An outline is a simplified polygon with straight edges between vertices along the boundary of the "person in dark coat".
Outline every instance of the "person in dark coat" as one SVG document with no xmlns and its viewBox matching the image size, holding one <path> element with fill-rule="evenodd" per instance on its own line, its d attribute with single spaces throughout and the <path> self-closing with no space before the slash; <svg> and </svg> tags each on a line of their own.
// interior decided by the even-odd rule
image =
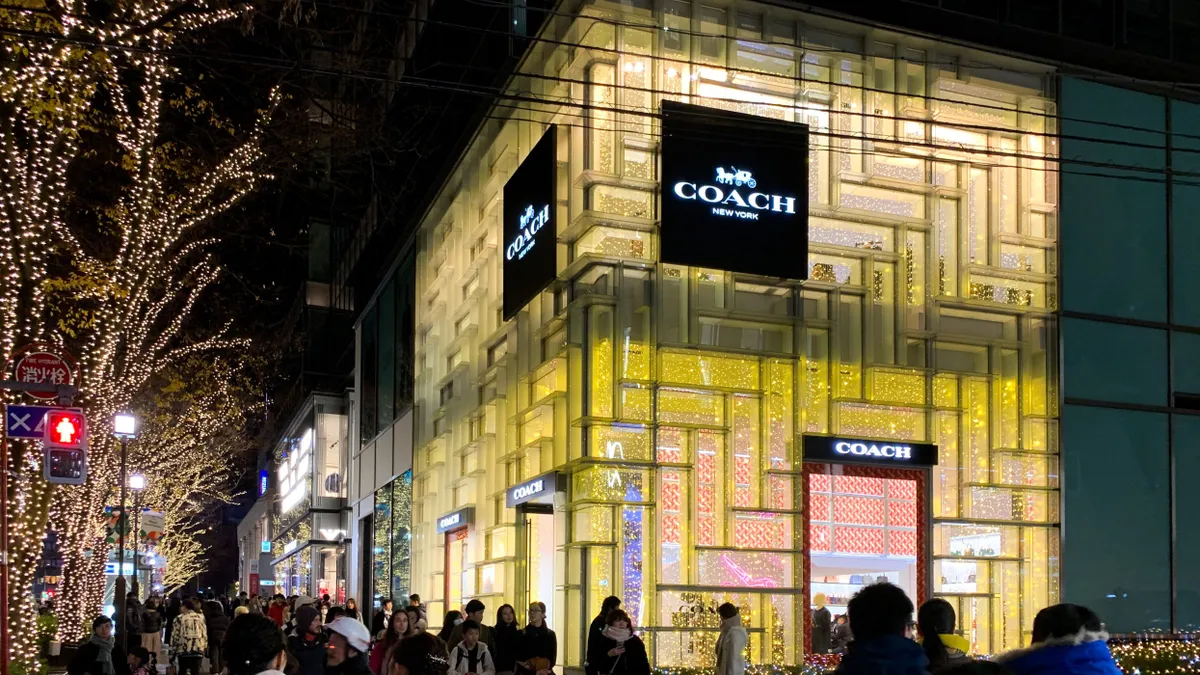
<svg viewBox="0 0 1200 675">
<path fill-rule="evenodd" d="M 370 633 L 373 638 L 380 639 L 385 633 L 388 627 L 391 616 L 393 612 L 393 602 L 389 599 L 382 599 L 380 609 L 373 615 L 370 628 Z"/>
<path fill-rule="evenodd" d="M 172 596 L 163 604 L 163 613 L 165 632 L 165 642 L 170 645 L 171 641 L 175 620 L 181 613 L 181 602 L 179 596 Z"/>
<path fill-rule="evenodd" d="M 143 632 L 143 607 L 139 601 L 136 593 L 131 592 L 127 595 L 126 608 L 126 625 L 124 629 L 128 631 L 131 636 L 139 636 L 136 641 L 131 642 L 131 644 L 136 644 L 140 642 L 140 636 Z"/>
<path fill-rule="evenodd" d="M 586 658 L 584 666 L 586 675 L 597 675 L 596 665 L 604 659 L 604 650 L 600 650 L 601 636 L 607 625 L 606 621 L 610 612 L 620 608 L 621 600 L 615 596 L 610 596 L 604 599 L 599 615 L 594 618 L 590 625 L 587 636 Z"/>
<path fill-rule="evenodd" d="M 817 608 L 812 611 L 812 650 L 814 654 L 828 654 L 832 648 L 832 614 L 826 606 L 827 598 L 824 593 L 817 593 L 814 597 L 814 604 Z"/>
<path fill-rule="evenodd" d="M 497 675 L 511 675 L 515 668 L 516 650 L 520 633 L 520 628 L 516 621 L 515 610 L 510 604 L 504 604 L 498 609 L 495 627 L 496 651 L 494 657 Z"/>
<path fill-rule="evenodd" d="M 515 672 L 536 675 L 550 675 L 556 662 L 557 652 L 557 639 L 555 633 L 545 623 L 545 604 L 538 600 L 530 604 L 528 611 L 529 623 L 522 632 L 518 643 L 516 667 Z"/>
<path fill-rule="evenodd" d="M 850 629 L 847 616 L 844 613 L 835 617 L 832 633 L 832 648 L 831 653 L 842 654 L 846 652 L 848 646 L 853 639 L 853 635 Z"/>
<path fill-rule="evenodd" d="M 1116 666 L 1107 642 L 1109 636 L 1097 615 L 1085 606 L 1064 603 L 1042 609 L 1034 618 L 1031 647 L 1002 655 L 995 660 L 1017 675 L 1119 675 L 1122 671 Z"/>
<path fill-rule="evenodd" d="M 839 675 L 929 675 L 929 662 L 920 645 L 906 636 L 914 609 L 913 604 L 902 589 L 890 583 L 876 583 L 861 589 L 849 602 L 848 610 L 850 627 L 855 639 L 848 653 L 844 656 L 835 672 Z"/>
<path fill-rule="evenodd" d="M 297 675 L 322 675 L 326 665 L 326 649 L 327 639 L 320 620 L 319 611 L 314 607 L 308 606 L 297 609 L 296 629 L 288 638 L 288 651 L 298 664 Z"/>
<path fill-rule="evenodd" d="M 614 609 L 607 615 L 605 627 L 596 639 L 598 646 L 595 650 L 600 656 L 598 661 L 592 663 L 593 657 L 589 656 L 589 662 L 599 675 L 649 675 L 650 667 L 645 645 L 641 639 L 633 633 L 633 624 L 624 610 Z"/>
<path fill-rule="evenodd" d="M 67 669 L 70 675 L 131 675 L 126 653 L 117 645 L 113 635 L 113 621 L 108 617 L 100 614 L 92 622 L 93 633 L 89 640 L 79 648 Z"/>
<path fill-rule="evenodd" d="M 204 607 L 205 623 L 208 636 L 209 657 L 212 673 L 221 673 L 224 665 L 222 658 L 222 647 L 231 619 L 226 615 L 220 602 L 215 600 L 207 600 Z"/>
</svg>

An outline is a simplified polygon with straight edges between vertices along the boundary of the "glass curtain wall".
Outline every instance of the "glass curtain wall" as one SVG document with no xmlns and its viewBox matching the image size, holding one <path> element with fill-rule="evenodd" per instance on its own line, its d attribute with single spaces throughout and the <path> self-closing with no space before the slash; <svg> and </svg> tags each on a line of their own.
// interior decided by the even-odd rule
<svg viewBox="0 0 1200 675">
<path fill-rule="evenodd" d="M 375 506 L 372 519 L 371 566 L 370 598 L 365 598 L 362 606 L 379 607 L 381 598 L 391 598 L 396 606 L 404 606 L 411 591 L 411 537 L 412 471 L 404 473 L 375 493 Z"/>
<path fill-rule="evenodd" d="M 417 266 L 416 393 L 418 411 L 413 494 L 413 589 L 429 599 L 431 629 L 444 611 L 445 537 L 435 533 L 435 518 L 466 506 L 475 506 L 465 569 L 489 609 L 514 600 L 518 512 L 505 506 L 505 489 L 553 469 L 569 474 L 561 514 L 566 535 L 550 624 L 559 632 L 565 664 L 582 664 L 585 627 L 606 595 L 617 594 L 648 639 L 652 661 L 659 667 L 711 667 L 718 620 L 707 610 L 726 600 L 740 605 L 749 628 L 751 663 L 799 663 L 804 659 L 803 619 L 813 592 L 805 576 L 801 434 L 831 434 L 936 442 L 941 455 L 932 475 L 932 594 L 951 600 L 975 652 L 992 653 L 1027 643 L 1034 613 L 1059 597 L 1057 418 L 1055 105 L 1036 66 L 866 30 L 747 2 L 720 7 L 668 0 L 652 13 L 609 2 L 585 3 L 580 13 L 552 23 L 512 85 L 519 98 L 501 100 L 422 226 Z M 658 263 L 656 248 L 657 109 L 664 98 L 809 124 L 810 279 L 802 284 Z M 501 321 L 500 202 L 504 183 L 550 122 L 558 124 L 558 282 L 509 323 Z"/>
</svg>

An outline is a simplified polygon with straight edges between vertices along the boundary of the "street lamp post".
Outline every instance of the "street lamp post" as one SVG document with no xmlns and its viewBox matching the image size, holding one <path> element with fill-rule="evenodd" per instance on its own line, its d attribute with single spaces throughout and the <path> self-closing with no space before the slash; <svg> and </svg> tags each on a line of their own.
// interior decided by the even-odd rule
<svg viewBox="0 0 1200 675">
<path fill-rule="evenodd" d="M 120 642 L 124 652 L 128 654 L 127 603 L 127 595 L 124 563 L 125 559 L 125 528 L 129 522 L 125 511 L 127 483 L 127 444 L 130 439 L 136 438 L 137 420 L 133 415 L 126 413 L 119 413 L 114 416 L 113 430 L 120 443 L 120 517 L 117 522 L 118 528 L 118 575 L 115 583 L 114 598 L 117 611 L 117 625 Z"/>
<path fill-rule="evenodd" d="M 144 475 L 136 473 L 129 477 L 129 487 L 134 493 L 134 527 L 133 531 L 134 541 L 133 578 L 131 590 L 134 595 L 140 598 L 139 587 L 140 528 L 140 499 L 142 492 L 146 486 L 146 480 Z"/>
</svg>

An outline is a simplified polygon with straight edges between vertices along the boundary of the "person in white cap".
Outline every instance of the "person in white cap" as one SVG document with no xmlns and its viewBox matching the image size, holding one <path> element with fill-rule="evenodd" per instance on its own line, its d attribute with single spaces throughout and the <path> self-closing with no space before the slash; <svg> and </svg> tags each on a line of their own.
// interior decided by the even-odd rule
<svg viewBox="0 0 1200 675">
<path fill-rule="evenodd" d="M 369 631 L 362 623 L 348 617 L 339 617 L 326 627 L 330 632 L 329 644 L 330 648 L 325 671 L 326 675 L 371 675 L 367 657 L 371 640 Z"/>
</svg>

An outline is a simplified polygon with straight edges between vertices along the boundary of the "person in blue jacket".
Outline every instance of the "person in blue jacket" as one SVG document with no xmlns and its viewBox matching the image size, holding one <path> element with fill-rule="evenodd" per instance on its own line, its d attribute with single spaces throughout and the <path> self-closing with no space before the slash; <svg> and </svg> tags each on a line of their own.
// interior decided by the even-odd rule
<svg viewBox="0 0 1200 675">
<path fill-rule="evenodd" d="M 836 671 L 836 675 L 929 675 L 929 661 L 920 645 L 906 636 L 914 611 L 914 605 L 901 588 L 887 582 L 868 585 L 853 596 L 848 605 L 849 625 L 855 638 Z"/>
<path fill-rule="evenodd" d="M 1034 621 L 1031 647 L 1002 655 L 997 660 L 1017 675 L 1123 675 L 1115 663 L 1107 642 L 1109 636 L 1098 616 L 1091 610 L 1080 605 L 1063 603 L 1042 609 L 1036 616 Z"/>
</svg>

